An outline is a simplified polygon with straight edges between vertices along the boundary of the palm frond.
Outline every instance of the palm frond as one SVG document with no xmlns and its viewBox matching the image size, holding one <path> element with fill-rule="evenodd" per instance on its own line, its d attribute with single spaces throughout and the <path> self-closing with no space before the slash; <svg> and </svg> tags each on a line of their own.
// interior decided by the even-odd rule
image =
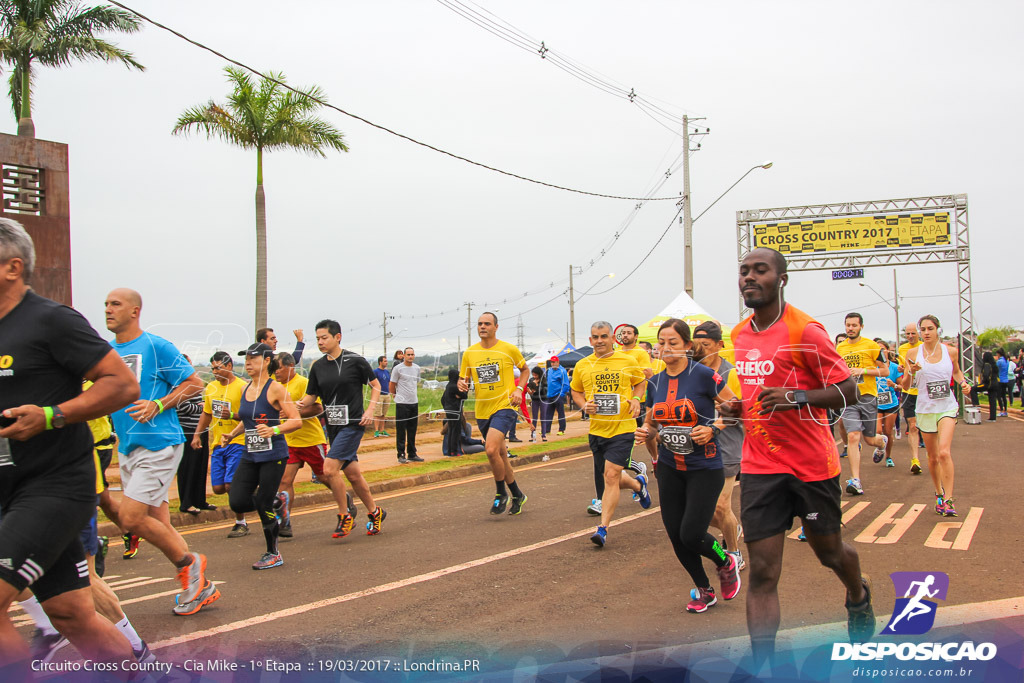
<svg viewBox="0 0 1024 683">
<path fill-rule="evenodd" d="M 236 119 L 228 110 L 212 101 L 204 105 L 196 106 L 186 110 L 178 119 L 171 133 L 187 135 L 194 131 L 202 132 L 209 138 L 217 138 L 245 149 L 255 148 L 255 142 L 244 124 Z"/>
</svg>

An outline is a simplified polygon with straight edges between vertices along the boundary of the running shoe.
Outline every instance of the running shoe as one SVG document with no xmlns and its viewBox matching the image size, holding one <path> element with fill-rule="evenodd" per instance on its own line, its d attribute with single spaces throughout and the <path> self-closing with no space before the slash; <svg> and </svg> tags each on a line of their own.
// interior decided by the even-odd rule
<svg viewBox="0 0 1024 683">
<path fill-rule="evenodd" d="M 270 553 L 268 552 L 263 554 L 259 560 L 252 565 L 253 570 L 262 570 L 277 567 L 283 565 L 283 559 L 280 553 Z"/>
<path fill-rule="evenodd" d="M 175 596 L 176 602 L 175 613 L 186 615 L 195 613 L 205 604 L 204 599 L 209 598 L 212 593 L 206 593 L 207 586 L 213 586 L 205 577 L 205 571 L 207 560 L 205 555 L 191 552 L 192 562 L 179 570 L 177 577 L 182 587 L 182 592 Z M 213 587 L 213 592 L 219 593 Z"/>
<path fill-rule="evenodd" d="M 721 587 L 723 600 L 732 600 L 738 593 L 741 586 L 737 561 L 730 553 L 726 553 L 728 560 L 727 564 L 717 569 Z"/>
<path fill-rule="evenodd" d="M 858 478 L 848 479 L 847 482 L 846 491 L 852 495 L 863 495 L 864 491 L 861 482 Z"/>
<path fill-rule="evenodd" d="M 949 517 L 956 517 L 958 516 L 955 509 L 954 503 L 954 499 L 948 497 L 945 502 L 944 516 Z"/>
<path fill-rule="evenodd" d="M 936 514 L 941 516 L 945 516 L 945 501 L 943 495 L 936 494 L 936 502 L 934 507 Z"/>
<path fill-rule="evenodd" d="M 410 462 L 407 458 L 403 456 L 399 456 L 397 460 L 399 464 L 407 464 Z"/>
<path fill-rule="evenodd" d="M 406 459 L 410 462 L 424 462 L 424 459 L 420 457 L 417 455 L 413 455 Z"/>
<path fill-rule="evenodd" d="M 348 535 L 351 531 L 353 527 L 354 521 L 351 515 L 346 513 L 343 517 L 341 514 L 337 514 L 338 521 L 337 526 L 332 535 L 333 538 L 342 538 Z"/>
<path fill-rule="evenodd" d="M 602 501 L 599 499 L 592 499 L 590 504 L 586 510 L 588 514 L 597 516 L 602 514 Z"/>
<path fill-rule="evenodd" d="M 367 535 L 376 535 L 380 534 L 383 521 L 387 518 L 387 512 L 378 505 L 375 511 L 367 516 L 371 519 L 367 523 Z"/>
<path fill-rule="evenodd" d="M 509 512 L 510 515 L 517 515 L 521 514 L 523 505 L 527 502 L 528 498 L 525 494 L 520 497 L 513 496 Z"/>
<path fill-rule="evenodd" d="M 490 508 L 490 514 L 498 515 L 505 512 L 509 497 L 505 492 L 501 494 L 496 494 Z"/>
<path fill-rule="evenodd" d="M 922 473 L 922 468 L 920 462 L 918 458 L 913 458 L 910 470 L 911 474 L 918 475 Z"/>
<path fill-rule="evenodd" d="M 598 526 L 596 531 L 590 538 L 591 542 L 600 547 L 604 547 L 607 541 L 607 527 L 603 526 Z"/>
<path fill-rule="evenodd" d="M 279 491 L 276 497 L 273 505 L 277 518 L 282 526 L 290 523 L 290 512 L 289 508 L 290 498 L 286 491 Z"/>
<path fill-rule="evenodd" d="M 883 442 L 882 446 L 875 449 L 873 456 L 873 463 L 879 463 L 885 456 L 886 449 L 888 442 L 888 437 L 884 435 L 881 436 Z"/>
<path fill-rule="evenodd" d="M 122 536 L 124 547 L 123 559 L 129 559 L 134 558 L 137 554 L 139 549 L 140 537 L 131 533 L 127 533 Z"/>
<path fill-rule="evenodd" d="M 203 588 L 201 589 L 193 600 L 185 602 L 181 600 L 181 593 L 176 598 L 176 604 L 172 611 L 177 615 L 186 616 L 196 614 L 201 608 L 214 602 L 220 598 L 220 592 L 212 582 L 207 580 Z"/>
<path fill-rule="evenodd" d="M 737 565 L 737 571 L 741 571 L 746 568 L 746 564 L 741 551 L 737 550 L 738 551 L 726 551 L 734 557 Z"/>
<path fill-rule="evenodd" d="M 891 457 L 887 458 L 886 459 L 885 467 L 890 468 L 891 468 L 895 467 L 895 463 Z"/>
<path fill-rule="evenodd" d="M 532 430 L 530 440 L 531 443 L 536 442 L 536 432 Z"/>
<path fill-rule="evenodd" d="M 557 434 L 557 436 L 563 436 L 565 435 L 565 431 L 558 431 Z"/>
<path fill-rule="evenodd" d="M 901 430 L 899 426 L 896 426 L 894 430 L 894 435 L 896 439 L 900 439 L 902 438 L 902 434 Z"/>
<path fill-rule="evenodd" d="M 109 547 L 109 538 L 106 536 L 98 536 L 97 540 L 98 546 L 98 551 L 95 557 L 95 567 L 97 575 L 102 578 L 105 572 L 105 560 Z"/>
<path fill-rule="evenodd" d="M 651 507 L 652 501 L 647 488 L 647 478 L 642 474 L 637 476 L 636 480 L 641 486 L 639 493 L 634 493 L 633 496 L 634 500 L 638 500 L 643 509 L 647 509 Z"/>
<path fill-rule="evenodd" d="M 289 538 L 293 537 L 293 532 L 290 521 L 286 524 L 282 524 L 279 529 L 279 536 L 283 538 Z"/>
<path fill-rule="evenodd" d="M 316 484 L 321 483 L 319 479 L 315 473 L 314 472 L 311 476 L 311 483 Z"/>
<path fill-rule="evenodd" d="M 845 604 L 848 614 L 848 634 L 851 642 L 866 642 L 874 635 L 875 627 L 875 617 L 872 606 L 870 590 L 870 580 L 865 576 L 861 576 L 866 595 L 864 602 L 859 605 L 851 605 L 848 598 Z"/>
<path fill-rule="evenodd" d="M 383 431 L 381 431 L 381 436 L 384 437 L 390 437 L 391 435 L 385 430 Z"/>
<path fill-rule="evenodd" d="M 137 649 L 133 649 L 133 654 L 137 662 L 141 664 L 151 664 L 159 661 L 151 651 L 145 641 L 141 641 L 142 643 L 141 648 Z"/>
<path fill-rule="evenodd" d="M 627 469 L 634 471 L 638 475 L 647 476 L 647 466 L 645 462 L 638 460 L 631 460 Z"/>
<path fill-rule="evenodd" d="M 67 638 L 59 633 L 48 635 L 44 635 L 40 629 L 36 628 L 32 637 L 30 646 L 31 650 L 31 656 L 33 660 L 38 660 L 43 663 L 48 663 L 53 660 L 59 650 L 70 644 Z"/>
<path fill-rule="evenodd" d="M 799 534 L 798 537 L 797 537 L 799 541 L 803 542 L 807 542 L 807 539 L 802 526 Z"/>
<path fill-rule="evenodd" d="M 509 438 L 509 442 L 512 443 L 522 443 L 523 441 L 517 437 L 511 437 L 513 438 Z"/>
<path fill-rule="evenodd" d="M 696 588 L 691 591 L 692 600 L 686 605 L 686 610 L 692 613 L 703 613 L 711 606 L 715 605 L 717 601 L 714 589 L 710 588 Z"/>
<path fill-rule="evenodd" d="M 227 536 L 229 538 L 237 538 L 249 535 L 250 530 L 247 524 L 236 522 Z"/>
<path fill-rule="evenodd" d="M 847 447 L 844 446 L 844 448 L 842 452 L 841 452 L 839 456 L 840 458 L 844 458 L 848 457 L 848 451 Z"/>
</svg>

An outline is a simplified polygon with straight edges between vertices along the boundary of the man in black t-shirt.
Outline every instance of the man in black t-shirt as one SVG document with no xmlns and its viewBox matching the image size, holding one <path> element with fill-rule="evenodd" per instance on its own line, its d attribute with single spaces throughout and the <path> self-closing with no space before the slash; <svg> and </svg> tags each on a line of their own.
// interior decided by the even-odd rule
<svg viewBox="0 0 1024 683">
<path fill-rule="evenodd" d="M 342 471 L 369 513 L 368 535 L 378 535 L 387 512 L 376 505 L 359 467 L 357 453 L 365 428 L 373 423 L 373 410 L 380 396 L 380 384 L 369 364 L 363 357 L 341 348 L 341 332 L 339 323 L 332 320 L 323 320 L 316 324 L 316 337 L 319 350 L 326 354 L 311 365 L 305 397 L 299 403 L 300 410 L 315 403 L 318 397 L 322 403 L 330 447 L 324 461 L 324 476 L 335 497 L 340 509 L 347 509 Z M 347 536 L 353 527 L 352 514 L 338 514 L 338 525 L 333 534 L 334 539 Z M 365 385 L 372 387 L 368 409 L 364 411 L 363 394 Z"/>
<path fill-rule="evenodd" d="M 57 629 L 87 658 L 107 662 L 132 661 L 132 647 L 112 623 L 97 615 L 89 585 L 89 574 L 79 531 L 88 524 L 96 505 L 96 473 L 92 455 L 93 441 L 86 421 L 115 412 L 139 397 L 139 384 L 119 356 L 91 327 L 77 311 L 34 294 L 29 287 L 35 258 L 33 240 L 17 222 L 0 218 L 0 500 L 0 680 L 19 680 L 29 677 L 29 650 L 12 625 L 7 611 L 16 595 L 29 586 Z M 94 383 L 88 392 L 81 391 L 83 377 Z"/>
</svg>

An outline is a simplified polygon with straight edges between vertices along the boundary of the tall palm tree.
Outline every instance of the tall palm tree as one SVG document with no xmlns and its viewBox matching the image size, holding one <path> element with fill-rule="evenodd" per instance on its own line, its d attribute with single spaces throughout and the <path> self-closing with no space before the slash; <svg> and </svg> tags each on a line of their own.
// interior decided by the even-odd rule
<svg viewBox="0 0 1024 683">
<path fill-rule="evenodd" d="M 245 149 L 256 149 L 256 329 L 267 326 L 267 234 L 265 196 L 263 185 L 263 152 L 281 148 L 292 148 L 326 158 L 325 148 L 348 152 L 342 133 L 328 123 L 311 115 L 321 104 L 315 100 L 326 101 L 320 87 L 297 88 L 298 93 L 285 88 L 275 81 L 285 82 L 284 74 L 271 72 L 268 79 L 262 78 L 256 83 L 246 71 L 229 66 L 224 69 L 233 88 L 225 106 L 212 101 L 186 110 L 179 118 L 173 130 L 174 135 L 194 131 L 204 132 L 208 138 L 217 138 Z"/>
<path fill-rule="evenodd" d="M 34 78 L 33 62 L 50 67 L 68 66 L 73 60 L 98 60 L 123 63 L 127 67 L 143 71 L 144 67 L 133 58 L 132 54 L 111 43 L 96 37 L 96 33 L 107 31 L 130 33 L 138 31 L 141 25 L 134 14 L 114 7 L 103 5 L 83 9 L 76 0 L 0 0 L 0 59 L 12 67 L 9 79 L 9 92 L 15 116 L 19 117 L 18 136 L 36 137 L 31 116 L 31 95 Z"/>
</svg>

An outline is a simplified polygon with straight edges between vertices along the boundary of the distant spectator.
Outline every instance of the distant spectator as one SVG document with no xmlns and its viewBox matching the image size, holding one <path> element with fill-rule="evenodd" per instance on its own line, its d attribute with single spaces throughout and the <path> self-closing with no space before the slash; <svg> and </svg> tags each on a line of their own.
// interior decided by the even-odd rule
<svg viewBox="0 0 1024 683">
<path fill-rule="evenodd" d="M 389 407 L 392 401 L 392 396 L 390 393 L 391 372 L 387 369 L 387 361 L 386 356 L 382 355 L 378 357 L 378 366 L 373 372 L 380 383 L 381 389 L 379 401 L 374 410 L 374 427 L 375 425 L 374 437 L 390 437 L 385 428 L 387 415 Z"/>
<path fill-rule="evenodd" d="M 278 339 L 272 328 L 260 328 L 256 334 L 256 342 L 267 344 L 273 351 L 277 352 Z M 304 332 L 300 328 L 292 331 L 297 341 L 295 349 L 292 354 L 296 365 L 299 365 L 305 347 L 304 342 Z"/>
<path fill-rule="evenodd" d="M 404 350 L 396 350 L 393 356 L 392 364 L 392 368 L 396 367 L 403 362 L 404 356 Z"/>
<path fill-rule="evenodd" d="M 539 418 L 542 402 L 540 396 L 540 391 L 543 378 L 543 371 L 539 366 L 535 366 L 531 372 L 531 378 L 528 383 L 527 388 L 530 398 L 530 408 L 532 417 L 531 442 L 536 441 L 536 429 L 539 423 Z"/>
<path fill-rule="evenodd" d="M 1007 416 L 1008 404 L 1007 395 L 1009 389 L 1012 401 L 1012 391 L 1009 379 L 1009 361 L 1003 348 L 998 348 L 995 352 L 996 364 L 998 375 L 998 398 L 999 416 L 1003 417 Z"/>
<path fill-rule="evenodd" d="M 396 440 L 398 459 L 399 463 L 414 462 L 423 462 L 422 458 L 417 455 L 415 442 L 418 424 L 418 394 L 417 389 L 421 371 L 421 367 L 414 363 L 415 351 L 409 347 L 404 350 L 402 363 L 394 367 L 391 372 L 390 391 L 394 398 L 396 408 L 395 415 Z"/>
<path fill-rule="evenodd" d="M 468 398 L 468 392 L 462 392 L 458 390 L 459 373 L 457 369 L 451 368 L 448 373 L 448 383 L 442 395 L 441 402 L 445 415 L 445 432 L 442 444 L 442 456 L 453 457 L 460 454 L 460 441 L 463 403 Z"/>
</svg>

